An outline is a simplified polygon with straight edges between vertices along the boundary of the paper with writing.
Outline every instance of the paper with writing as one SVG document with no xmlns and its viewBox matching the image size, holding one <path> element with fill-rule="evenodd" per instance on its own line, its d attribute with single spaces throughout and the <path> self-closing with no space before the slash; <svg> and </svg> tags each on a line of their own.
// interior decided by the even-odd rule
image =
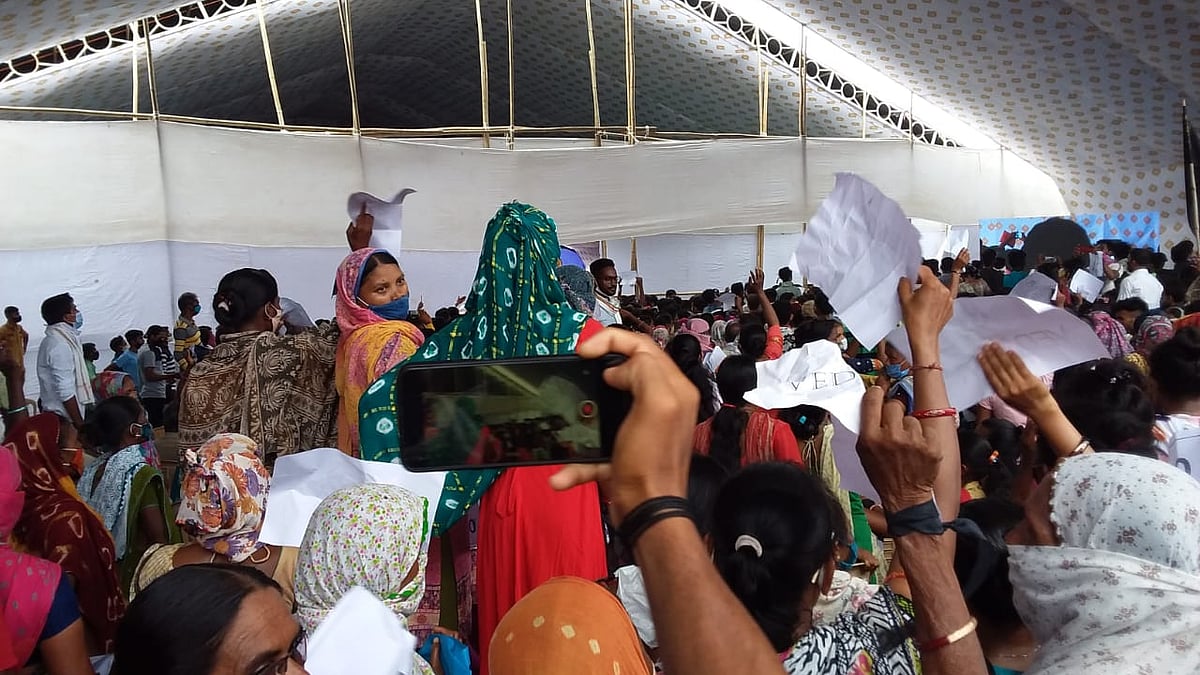
<svg viewBox="0 0 1200 675">
<path fill-rule="evenodd" d="M 446 474 L 442 472 L 417 473 L 409 472 L 402 465 L 355 459 L 334 448 L 319 448 L 303 452 L 279 457 L 275 464 L 269 497 L 269 507 L 260 534 L 260 540 L 275 545 L 299 547 L 313 512 L 323 499 L 337 490 L 356 485 L 371 483 L 397 485 L 427 499 L 432 512 L 439 502 Z"/>
<path fill-rule="evenodd" d="M 758 387 L 745 395 L 745 401 L 766 409 L 785 409 L 800 405 L 817 406 L 829 412 L 847 427 L 857 432 L 860 422 L 861 400 L 866 389 L 861 376 L 846 363 L 837 345 L 826 340 L 819 340 L 785 353 L 780 359 L 757 363 Z"/>
<path fill-rule="evenodd" d="M 373 233 L 370 242 L 370 247 L 386 249 L 394 255 L 401 253 L 403 201 L 408 195 L 417 191 L 411 188 L 403 188 L 390 200 L 385 200 L 365 192 L 357 192 L 350 195 L 347 204 L 347 212 L 352 222 L 358 216 L 364 204 L 368 213 L 374 217 Z"/>
<path fill-rule="evenodd" d="M 984 344 L 995 342 L 1019 355 L 1034 375 L 1041 376 L 1065 367 L 1100 358 L 1108 358 L 1109 354 L 1087 323 L 1064 310 L 1049 305 L 1011 296 L 995 296 L 980 298 L 961 298 L 955 301 L 953 317 L 943 331 L 940 341 L 940 356 L 951 405 L 961 410 L 971 406 L 993 393 L 976 359 Z M 887 337 L 888 343 L 896 346 L 903 354 L 912 355 L 904 329 L 898 329 Z"/>
<path fill-rule="evenodd" d="M 1080 295 L 1086 302 L 1094 302 L 1096 298 L 1100 295 L 1105 284 L 1104 280 L 1097 277 L 1084 270 L 1081 269 L 1076 271 L 1071 279 L 1069 287 L 1070 292 Z"/>
<path fill-rule="evenodd" d="M 412 674 L 416 638 L 407 631 L 397 616 L 382 602 L 366 589 L 356 586 L 341 598 L 309 639 L 305 670 L 312 675 L 408 675 Z"/>
<path fill-rule="evenodd" d="M 901 315 L 897 292 L 899 278 L 905 277 L 915 280 L 921 260 L 919 234 L 898 205 L 869 183 L 853 174 L 839 173 L 832 193 L 825 199 L 801 236 L 794 257 L 797 266 L 806 278 L 823 289 L 841 319 L 863 345 L 875 345 L 900 322 Z"/>
</svg>

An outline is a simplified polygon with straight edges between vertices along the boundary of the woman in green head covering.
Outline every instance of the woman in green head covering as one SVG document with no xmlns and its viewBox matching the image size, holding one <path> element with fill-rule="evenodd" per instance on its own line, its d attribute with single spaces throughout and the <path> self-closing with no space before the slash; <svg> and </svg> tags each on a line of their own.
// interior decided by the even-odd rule
<svg viewBox="0 0 1200 675">
<path fill-rule="evenodd" d="M 539 466 L 508 470 L 498 476 L 496 471 L 462 471 L 449 474 L 435 517 L 434 534 L 445 532 L 461 555 L 457 534 L 463 527 L 448 529 L 476 499 L 480 502 L 478 537 L 478 592 L 480 649 L 486 675 L 487 650 L 493 630 L 506 611 L 529 591 L 550 578 L 567 575 L 599 580 L 608 574 L 597 490 L 593 483 L 562 493 L 551 490 L 547 479 L 561 467 Z M 486 228 L 478 267 L 464 314 L 430 337 L 409 362 L 506 358 L 573 353 L 578 343 L 603 328 L 586 314 L 571 307 L 555 274 L 560 249 L 555 224 L 545 213 L 529 205 L 514 202 L 502 206 Z M 399 461 L 394 369 L 371 386 L 363 397 L 359 408 L 362 457 L 379 461 Z M 468 586 L 459 570 L 460 555 L 455 556 L 460 612 Z M 435 573 L 434 551 L 440 542 L 431 542 L 430 575 Z M 410 616 L 410 629 L 422 627 Z M 448 601 L 443 588 L 442 603 Z"/>
</svg>

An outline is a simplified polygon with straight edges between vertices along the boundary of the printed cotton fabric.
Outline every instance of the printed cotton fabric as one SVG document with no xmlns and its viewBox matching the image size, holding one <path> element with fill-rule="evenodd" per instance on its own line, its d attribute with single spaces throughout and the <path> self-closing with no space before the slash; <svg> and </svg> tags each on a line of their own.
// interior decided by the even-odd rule
<svg viewBox="0 0 1200 675">
<path fill-rule="evenodd" d="M 1200 485 L 1185 473 L 1161 461 L 1115 453 L 1095 453 L 1065 460 L 1058 471 L 1051 501 L 1051 518 L 1062 542 L 1061 546 L 1010 546 L 1010 575 L 1014 586 L 1014 605 L 1041 646 L 1028 674 L 1096 672 L 1111 675 L 1200 671 L 1200 551 Z"/>
<path fill-rule="evenodd" d="M 258 538 L 264 517 L 271 478 L 257 451 L 257 445 L 251 438 L 238 434 L 219 434 L 208 441 L 197 451 L 184 451 L 185 466 L 179 469 L 186 472 L 182 482 L 181 499 L 176 522 L 204 548 L 241 563 L 263 547 Z"/>
<path fill-rule="evenodd" d="M 429 537 L 428 505 L 425 499 L 397 486 L 377 484 L 364 484 L 337 491 L 321 502 L 310 520 L 300 551 L 295 578 L 296 618 L 311 635 L 343 595 L 357 585 L 369 590 L 386 605 L 407 625 L 407 617 L 417 609 L 424 593 Z M 415 655 L 416 673 L 432 673 L 423 659 Z"/>
</svg>

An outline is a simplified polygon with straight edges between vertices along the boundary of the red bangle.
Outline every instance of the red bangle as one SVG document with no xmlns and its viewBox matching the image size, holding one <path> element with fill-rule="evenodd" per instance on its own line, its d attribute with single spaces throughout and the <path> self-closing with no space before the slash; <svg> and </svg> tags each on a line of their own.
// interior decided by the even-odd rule
<svg viewBox="0 0 1200 675">
<path fill-rule="evenodd" d="M 958 413 L 957 409 L 952 408 L 945 408 L 922 410 L 914 412 L 912 416 L 919 420 L 924 420 L 947 417 L 955 417 Z"/>
<path fill-rule="evenodd" d="M 977 619 L 971 618 L 969 622 L 962 627 L 945 636 L 933 639 L 929 641 L 918 645 L 920 652 L 924 655 L 943 648 L 959 641 L 971 634 L 975 629 L 977 625 Z"/>
<path fill-rule="evenodd" d="M 943 367 L 939 363 L 935 362 L 927 365 L 919 365 L 913 366 L 909 369 L 913 372 L 923 370 L 932 370 L 943 371 Z"/>
</svg>

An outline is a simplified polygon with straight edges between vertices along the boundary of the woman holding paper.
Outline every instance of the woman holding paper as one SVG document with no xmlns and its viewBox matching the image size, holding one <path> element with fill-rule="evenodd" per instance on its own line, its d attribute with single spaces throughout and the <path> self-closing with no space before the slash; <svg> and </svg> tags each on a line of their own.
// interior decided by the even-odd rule
<svg viewBox="0 0 1200 675">
<path fill-rule="evenodd" d="M 358 406 L 364 390 L 381 375 L 413 355 L 426 339 L 420 328 L 409 322 L 410 292 L 406 278 L 395 257 L 385 249 L 365 248 L 354 252 L 345 258 L 339 267 L 336 280 L 336 319 L 341 332 L 338 343 L 335 372 L 336 389 L 341 398 L 337 425 L 339 449 L 355 457 L 359 456 Z M 422 323 L 432 329 L 432 321 L 419 305 Z"/>
</svg>

